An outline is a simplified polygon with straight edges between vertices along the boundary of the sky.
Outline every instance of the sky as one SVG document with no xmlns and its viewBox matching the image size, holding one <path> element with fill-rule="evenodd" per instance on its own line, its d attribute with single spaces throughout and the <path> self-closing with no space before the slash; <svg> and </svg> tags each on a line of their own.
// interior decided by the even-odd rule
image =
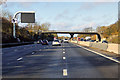
<svg viewBox="0 0 120 80">
<path fill-rule="evenodd" d="M 50 30 L 65 31 L 82 31 L 84 28 L 91 27 L 95 29 L 99 26 L 107 26 L 114 23 L 118 20 L 118 2 L 7 2 L 6 5 L 4 5 L 2 9 L 4 10 L 8 10 L 11 14 L 13 14 L 18 11 L 35 11 L 36 18 L 36 22 L 41 23 L 39 24 L 45 23 L 47 22 L 51 24 Z M 19 23 L 20 26 L 26 24 L 20 23 Z"/>
</svg>

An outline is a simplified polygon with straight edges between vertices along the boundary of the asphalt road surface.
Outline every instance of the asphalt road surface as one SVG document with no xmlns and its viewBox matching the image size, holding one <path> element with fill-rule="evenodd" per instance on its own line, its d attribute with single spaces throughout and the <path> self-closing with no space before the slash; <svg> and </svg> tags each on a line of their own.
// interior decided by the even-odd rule
<svg viewBox="0 0 120 80">
<path fill-rule="evenodd" d="M 71 43 L 64 43 L 60 46 L 52 46 L 51 43 L 49 45 L 33 44 L 20 46 L 7 48 L 3 48 L 2 53 L 2 70 L 3 78 L 117 78 L 118 76 L 118 63 L 115 62 L 107 59 L 91 52 L 77 46 Z"/>
</svg>

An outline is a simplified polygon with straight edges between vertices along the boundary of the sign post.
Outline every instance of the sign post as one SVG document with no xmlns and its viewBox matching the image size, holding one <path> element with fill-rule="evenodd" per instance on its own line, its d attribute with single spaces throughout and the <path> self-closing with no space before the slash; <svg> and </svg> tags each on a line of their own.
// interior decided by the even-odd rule
<svg viewBox="0 0 120 80">
<path fill-rule="evenodd" d="M 13 17 L 12 24 L 13 22 L 13 37 L 16 38 L 15 26 L 17 26 L 15 24 L 17 23 L 17 19 L 16 18 L 18 14 L 21 14 L 21 23 L 35 23 L 35 12 L 33 11 L 19 11 L 15 13 Z"/>
</svg>

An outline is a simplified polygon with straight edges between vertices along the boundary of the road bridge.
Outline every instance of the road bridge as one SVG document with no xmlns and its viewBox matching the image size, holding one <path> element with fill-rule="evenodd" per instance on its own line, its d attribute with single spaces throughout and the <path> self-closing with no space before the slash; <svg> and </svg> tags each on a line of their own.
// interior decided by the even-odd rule
<svg viewBox="0 0 120 80">
<path fill-rule="evenodd" d="M 44 31 L 40 32 L 44 35 L 45 34 L 70 34 L 72 39 L 75 33 L 76 34 L 86 34 L 93 35 L 97 35 L 98 40 L 101 41 L 101 37 L 99 33 L 97 32 L 86 32 L 74 31 Z"/>
</svg>

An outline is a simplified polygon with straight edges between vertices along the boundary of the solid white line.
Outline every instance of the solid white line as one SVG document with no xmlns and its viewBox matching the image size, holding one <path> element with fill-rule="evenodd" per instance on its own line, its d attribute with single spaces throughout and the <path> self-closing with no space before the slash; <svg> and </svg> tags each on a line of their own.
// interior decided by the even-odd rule
<svg viewBox="0 0 120 80">
<path fill-rule="evenodd" d="M 66 59 L 66 57 L 63 57 L 63 59 Z"/>
<path fill-rule="evenodd" d="M 64 48 L 63 50 L 65 50 Z"/>
<path fill-rule="evenodd" d="M 17 59 L 18 61 L 24 58 L 21 57 Z"/>
<path fill-rule="evenodd" d="M 65 53 L 64 51 L 63 53 Z"/>
<path fill-rule="evenodd" d="M 63 76 L 67 76 L 68 74 L 67 73 L 67 69 L 63 69 Z"/>
<path fill-rule="evenodd" d="M 120 61 L 117 60 L 112 58 L 113 57 L 109 57 L 100 53 L 94 51 L 84 47 L 77 45 L 78 46 L 86 50 L 90 51 L 103 57 L 113 61 L 119 63 L 120 63 Z"/>
</svg>

